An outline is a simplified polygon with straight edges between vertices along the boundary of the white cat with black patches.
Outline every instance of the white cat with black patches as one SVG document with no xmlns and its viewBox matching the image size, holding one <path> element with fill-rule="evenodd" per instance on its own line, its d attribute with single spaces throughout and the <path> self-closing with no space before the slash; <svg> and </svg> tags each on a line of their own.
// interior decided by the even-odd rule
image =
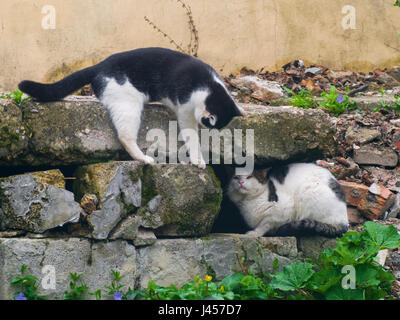
<svg viewBox="0 0 400 320">
<path fill-rule="evenodd" d="M 348 230 L 348 220 L 345 196 L 341 186 L 328 170 L 311 163 L 296 163 L 286 166 L 276 167 L 254 171 L 252 175 L 234 175 L 228 187 L 228 195 L 239 209 L 246 222 L 253 230 L 247 233 L 253 236 L 262 236 L 267 233 L 277 235 L 296 235 L 313 233 L 330 237 L 340 236 Z"/>
<path fill-rule="evenodd" d="M 199 141 L 193 141 L 192 137 L 193 129 L 197 132 L 199 123 L 207 127 L 219 129 L 227 125 L 233 117 L 242 115 L 217 73 L 211 66 L 186 54 L 163 48 L 142 48 L 113 55 L 96 65 L 76 72 L 53 84 L 44 84 L 31 81 L 22 81 L 19 85 L 20 90 L 40 101 L 57 101 L 72 93 L 90 82 L 96 96 L 107 110 L 115 127 L 120 141 L 132 158 L 148 163 L 153 163 L 154 159 L 144 154 L 137 144 L 137 136 L 140 128 L 142 109 L 147 102 L 162 102 L 176 113 L 182 137 L 186 143 L 191 162 L 201 168 L 205 168 L 205 163 L 201 153 Z"/>
</svg>

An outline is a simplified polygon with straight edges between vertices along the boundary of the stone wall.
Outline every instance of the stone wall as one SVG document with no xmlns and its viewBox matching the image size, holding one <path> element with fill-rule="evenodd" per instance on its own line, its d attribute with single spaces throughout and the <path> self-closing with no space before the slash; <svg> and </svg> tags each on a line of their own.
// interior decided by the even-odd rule
<svg viewBox="0 0 400 320">
<path fill-rule="evenodd" d="M 216 219 L 220 214 L 223 192 L 220 179 L 213 169 L 224 169 L 223 165 L 210 165 L 204 170 L 185 164 L 163 164 L 145 165 L 141 162 L 131 161 L 117 140 L 107 114 L 94 99 L 79 99 L 75 97 L 60 102 L 43 104 L 35 102 L 25 103 L 21 108 L 3 99 L 1 105 L 0 130 L 2 137 L 0 148 L 0 299 L 10 299 L 13 295 L 12 278 L 18 274 L 22 264 L 28 264 L 28 272 L 42 279 L 42 268 L 48 264 L 55 268 L 57 284 L 54 290 L 41 289 L 42 293 L 51 298 L 61 298 L 68 285 L 70 272 L 83 273 L 83 279 L 92 290 L 102 289 L 111 282 L 111 269 L 120 271 L 129 287 L 146 287 L 149 280 L 154 280 L 162 286 L 174 283 L 178 286 L 193 279 L 197 275 L 213 274 L 215 280 L 250 267 L 257 272 L 272 272 L 274 259 L 278 259 L 280 268 L 300 257 L 316 255 L 326 244 L 326 239 L 313 238 L 312 245 L 305 245 L 308 241 L 292 237 L 270 238 L 251 238 L 245 235 L 212 233 Z M 335 128 L 329 116 L 320 110 L 303 110 L 290 107 L 263 107 L 251 105 L 241 105 L 245 117 L 235 118 L 228 127 L 228 131 L 235 129 L 254 129 L 255 159 L 257 165 L 269 165 L 277 162 L 310 161 L 336 153 Z M 150 147 L 145 135 L 150 128 L 160 128 L 168 132 L 168 123 L 175 118 L 167 109 L 159 105 L 147 106 L 144 113 L 139 143 L 143 151 Z"/>
</svg>

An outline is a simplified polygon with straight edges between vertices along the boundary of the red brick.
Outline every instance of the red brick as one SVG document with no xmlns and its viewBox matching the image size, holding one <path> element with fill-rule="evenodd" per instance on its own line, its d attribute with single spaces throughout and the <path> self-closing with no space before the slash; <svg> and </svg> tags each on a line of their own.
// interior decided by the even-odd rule
<svg viewBox="0 0 400 320">
<path fill-rule="evenodd" d="M 394 203 L 395 197 L 393 193 L 388 189 L 380 185 L 380 194 L 374 194 L 369 191 L 369 187 L 359 184 L 353 182 L 349 182 L 340 180 L 339 182 L 345 192 L 347 203 L 350 206 L 356 207 L 365 217 L 371 220 L 375 220 L 381 218 L 386 210 Z"/>
</svg>

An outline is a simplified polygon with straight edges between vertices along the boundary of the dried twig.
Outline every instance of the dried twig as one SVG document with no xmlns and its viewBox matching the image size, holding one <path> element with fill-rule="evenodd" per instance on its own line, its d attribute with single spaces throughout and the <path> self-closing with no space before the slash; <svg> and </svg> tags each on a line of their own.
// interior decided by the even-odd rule
<svg viewBox="0 0 400 320">
<path fill-rule="evenodd" d="M 166 38 L 168 39 L 170 43 L 174 45 L 178 51 L 197 57 L 198 50 L 199 46 L 199 38 L 197 29 L 194 23 L 192 12 L 190 6 L 186 5 L 182 0 L 175 0 L 181 4 L 185 11 L 188 18 L 188 26 L 190 33 L 190 40 L 186 50 L 182 48 L 182 45 L 179 45 L 175 40 L 162 30 L 153 22 L 145 15 L 144 20 L 158 32 L 162 34 Z"/>
</svg>

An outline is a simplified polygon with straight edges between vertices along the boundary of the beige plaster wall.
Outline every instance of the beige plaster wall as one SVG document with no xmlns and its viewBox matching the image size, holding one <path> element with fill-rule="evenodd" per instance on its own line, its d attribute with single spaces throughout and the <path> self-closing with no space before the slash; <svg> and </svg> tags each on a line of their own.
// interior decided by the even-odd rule
<svg viewBox="0 0 400 320">
<path fill-rule="evenodd" d="M 358 71 L 369 71 L 377 67 L 388 67 L 400 64 L 400 16 L 400 8 L 393 7 L 393 0 L 184 0 L 191 8 L 199 36 L 199 47 L 198 56 L 213 66 L 224 75 L 236 72 L 243 66 L 255 69 L 263 67 L 270 70 L 278 69 L 285 63 L 294 59 L 302 59 L 307 63 L 323 64 L 335 69 L 348 69 Z M 0 88 L 13 90 L 21 79 L 48 81 L 57 79 L 73 71 L 97 62 L 116 52 L 149 46 L 161 46 L 174 48 L 167 39 L 157 32 L 143 19 L 145 15 L 176 41 L 186 47 L 190 38 L 185 12 L 177 0 L 0 0 Z M 356 29 L 344 30 L 342 26 L 342 8 L 346 5 L 354 6 L 356 15 Z M 42 29 L 42 21 L 46 15 L 41 12 L 44 5 L 52 5 L 56 10 L 56 29 Z"/>
</svg>

